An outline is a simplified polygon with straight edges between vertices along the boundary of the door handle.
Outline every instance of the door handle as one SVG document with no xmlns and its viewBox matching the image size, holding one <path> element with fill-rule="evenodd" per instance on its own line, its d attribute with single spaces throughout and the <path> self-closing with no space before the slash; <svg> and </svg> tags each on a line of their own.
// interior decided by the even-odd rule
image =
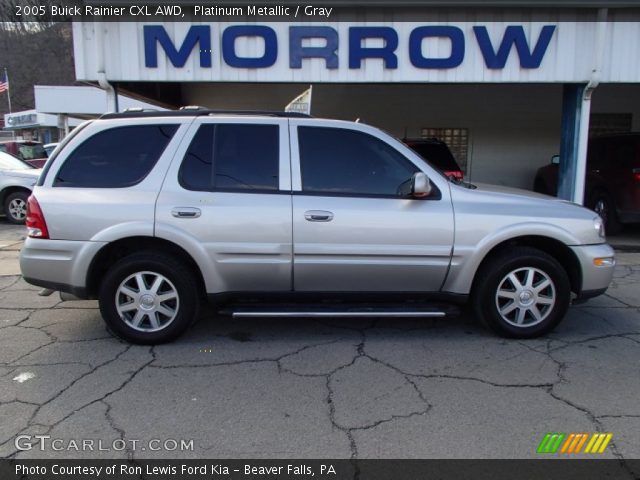
<svg viewBox="0 0 640 480">
<path fill-rule="evenodd" d="M 200 217 L 201 213 L 201 209 L 190 207 L 177 207 L 172 209 L 171 213 L 173 217 L 180 218 L 195 218 Z"/>
<path fill-rule="evenodd" d="M 311 210 L 304 213 L 306 221 L 323 222 L 327 222 L 333 220 L 333 213 L 328 211 L 318 210 Z"/>
</svg>

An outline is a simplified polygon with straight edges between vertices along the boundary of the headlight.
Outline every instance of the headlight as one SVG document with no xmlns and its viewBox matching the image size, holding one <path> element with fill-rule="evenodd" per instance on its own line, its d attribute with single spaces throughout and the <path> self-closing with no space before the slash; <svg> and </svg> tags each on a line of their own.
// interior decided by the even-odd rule
<svg viewBox="0 0 640 480">
<path fill-rule="evenodd" d="M 604 222 L 600 216 L 598 216 L 593 219 L 593 225 L 595 230 L 598 231 L 599 236 L 604 239 L 606 234 L 605 229 Z"/>
</svg>

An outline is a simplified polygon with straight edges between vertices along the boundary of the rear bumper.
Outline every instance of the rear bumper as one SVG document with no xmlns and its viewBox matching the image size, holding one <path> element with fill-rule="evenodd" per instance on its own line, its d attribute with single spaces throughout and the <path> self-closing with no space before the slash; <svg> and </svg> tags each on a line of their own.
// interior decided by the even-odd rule
<svg viewBox="0 0 640 480">
<path fill-rule="evenodd" d="M 570 247 L 573 251 L 578 259 L 580 264 L 582 275 L 582 283 L 578 298 L 590 298 L 601 294 L 605 292 L 612 280 L 615 266 L 615 261 L 610 265 L 595 266 L 594 260 L 600 258 L 615 258 L 614 249 L 607 244 L 599 244 L 597 245 L 592 245 L 574 246 Z"/>
<path fill-rule="evenodd" d="M 27 283 L 60 292 L 65 292 L 71 294 L 80 299 L 88 299 L 87 289 L 83 287 L 77 287 L 72 285 L 56 283 L 43 280 L 35 279 L 26 277 L 22 277 Z"/>
<path fill-rule="evenodd" d="M 20 265 L 23 278 L 29 283 L 51 289 L 68 292 L 80 297 L 86 297 L 87 274 L 92 261 L 98 251 L 107 243 L 105 242 L 71 241 L 63 240 L 47 240 L 28 238 L 25 242 L 20 254 Z"/>
</svg>

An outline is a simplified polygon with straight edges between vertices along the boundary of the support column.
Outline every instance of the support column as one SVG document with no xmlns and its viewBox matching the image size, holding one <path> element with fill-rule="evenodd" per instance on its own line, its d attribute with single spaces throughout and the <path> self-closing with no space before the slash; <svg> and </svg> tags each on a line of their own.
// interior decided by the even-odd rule
<svg viewBox="0 0 640 480">
<path fill-rule="evenodd" d="M 587 84 L 565 84 L 563 91 L 562 120 L 558 188 L 558 197 L 581 204 L 583 203 L 589 124 L 591 101 L 591 90 L 587 91 Z"/>
<path fill-rule="evenodd" d="M 62 139 L 68 135 L 69 131 L 68 114 L 59 113 L 57 116 L 58 142 L 62 141 Z"/>
</svg>

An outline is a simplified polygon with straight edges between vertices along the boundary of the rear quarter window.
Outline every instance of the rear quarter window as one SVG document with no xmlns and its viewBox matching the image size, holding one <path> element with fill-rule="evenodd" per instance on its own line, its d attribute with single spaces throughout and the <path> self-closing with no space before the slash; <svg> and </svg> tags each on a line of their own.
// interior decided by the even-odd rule
<svg viewBox="0 0 640 480">
<path fill-rule="evenodd" d="M 147 125 L 116 127 L 98 132 L 78 146 L 67 158 L 54 179 L 53 186 L 58 187 L 111 188 L 122 188 L 132 186 L 142 181 L 153 168 L 177 130 L 179 125 L 162 124 L 164 125 Z"/>
</svg>

